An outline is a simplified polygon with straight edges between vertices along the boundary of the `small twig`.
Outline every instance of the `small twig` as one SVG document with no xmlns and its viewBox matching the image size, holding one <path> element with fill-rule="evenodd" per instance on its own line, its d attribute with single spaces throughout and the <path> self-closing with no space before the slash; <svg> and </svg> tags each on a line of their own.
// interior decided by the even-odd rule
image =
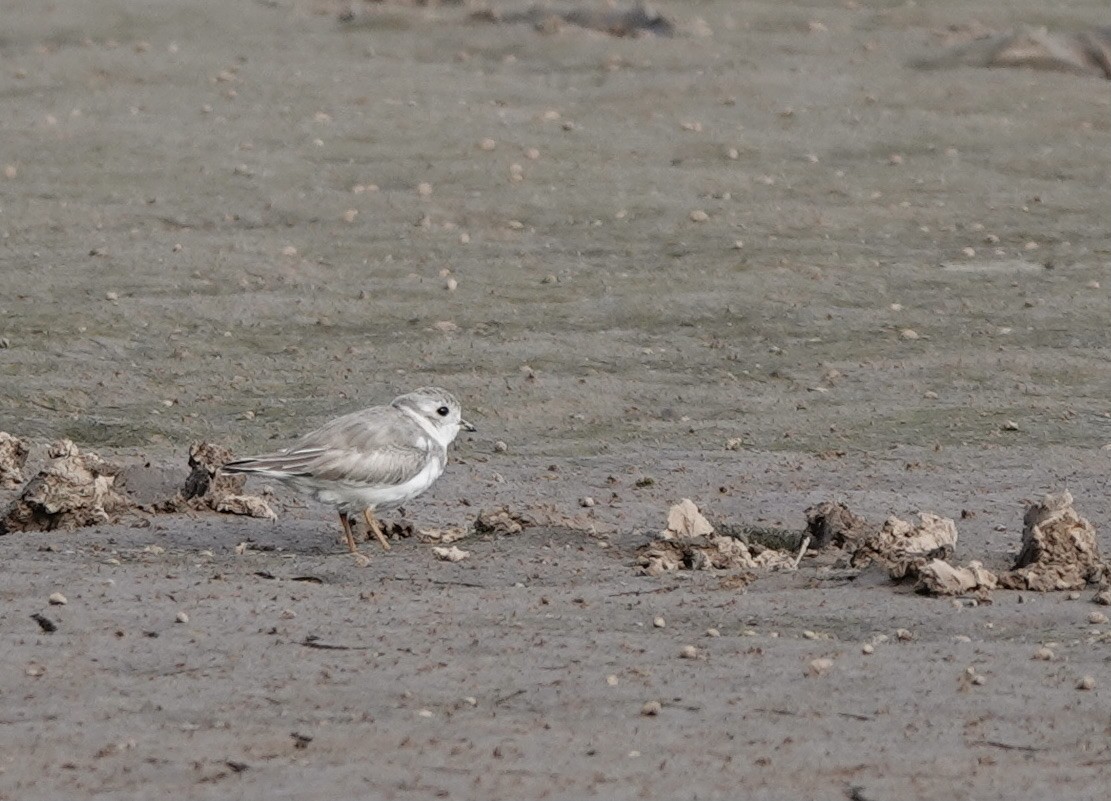
<svg viewBox="0 0 1111 801">
<path fill-rule="evenodd" d="M 680 587 L 676 585 L 674 586 L 661 587 L 647 590 L 639 590 L 625 591 L 611 594 L 607 597 L 637 596 L 647 594 L 656 594 L 674 591 Z"/>
<path fill-rule="evenodd" d="M 320 642 L 315 635 L 308 635 L 299 644 L 306 647 L 324 650 L 370 650 L 373 646 L 355 646 Z"/>
<path fill-rule="evenodd" d="M 505 702 L 512 699 L 525 693 L 525 689 L 519 689 L 507 695 L 501 697 L 495 700 L 494 703 L 495 706 L 500 705 Z"/>
<path fill-rule="evenodd" d="M 1038 752 L 1045 749 L 1031 746 L 1011 744 L 999 741 L 983 740 L 978 740 L 974 741 L 970 741 L 969 745 L 974 745 L 988 746 L 1006 750 L 1011 750 L 1027 752 Z"/>
<path fill-rule="evenodd" d="M 798 554 L 793 563 L 793 568 L 797 569 L 803 558 L 811 541 L 809 534 L 803 540 Z"/>
<path fill-rule="evenodd" d="M 861 721 L 871 721 L 875 719 L 874 716 L 848 712 L 836 712 L 837 715 L 848 718 Z"/>
</svg>

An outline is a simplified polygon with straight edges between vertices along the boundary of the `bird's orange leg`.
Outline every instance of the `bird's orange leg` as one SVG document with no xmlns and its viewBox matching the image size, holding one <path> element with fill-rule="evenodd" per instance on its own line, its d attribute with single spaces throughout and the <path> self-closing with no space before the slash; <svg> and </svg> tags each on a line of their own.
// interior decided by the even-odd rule
<svg viewBox="0 0 1111 801">
<path fill-rule="evenodd" d="M 392 549 L 382 531 L 381 527 L 371 509 L 369 507 L 364 510 L 364 516 L 370 530 L 375 536 L 385 551 Z"/>
<path fill-rule="evenodd" d="M 346 514 L 340 512 L 339 515 L 341 524 L 343 528 L 346 541 L 346 543 L 351 553 L 356 554 L 358 551 L 352 530 L 350 522 Z"/>
</svg>

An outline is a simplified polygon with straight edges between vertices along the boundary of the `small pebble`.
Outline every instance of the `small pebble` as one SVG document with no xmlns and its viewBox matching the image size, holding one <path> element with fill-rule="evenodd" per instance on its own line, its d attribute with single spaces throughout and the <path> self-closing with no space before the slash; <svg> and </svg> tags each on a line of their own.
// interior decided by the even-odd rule
<svg viewBox="0 0 1111 801">
<path fill-rule="evenodd" d="M 656 616 L 653 621 L 653 626 L 657 628 L 666 628 L 666 623 L 665 619 L 661 616 Z"/>
<path fill-rule="evenodd" d="M 699 656 L 699 651 L 694 645 L 684 645 L 680 650 L 679 654 L 680 658 L 687 659 L 697 659 Z"/>
<path fill-rule="evenodd" d="M 720 631 L 716 628 L 711 627 L 706 630 L 706 636 L 712 638 L 717 638 L 721 636 Z"/>
<path fill-rule="evenodd" d="M 1011 420 L 1007 420 L 1000 426 L 1001 430 L 1006 431 L 1018 431 L 1019 427 L 1017 423 Z"/>
<path fill-rule="evenodd" d="M 739 160 L 739 151 L 735 148 L 728 148 L 726 151 L 726 157 L 731 160 Z"/>
<path fill-rule="evenodd" d="M 1098 592 L 1093 598 L 1093 602 L 1102 605 L 1111 605 L 1111 589 L 1105 589 Z"/>
<path fill-rule="evenodd" d="M 809 630 L 805 630 L 802 632 L 804 639 L 815 640 L 820 639 L 820 635 L 813 631 Z"/>
<path fill-rule="evenodd" d="M 1090 675 L 1085 675 L 1077 682 L 1077 689 L 1086 691 L 1094 689 L 1096 685 L 1095 678 Z"/>
<path fill-rule="evenodd" d="M 498 440 L 494 444 L 494 451 L 497 453 L 505 453 L 508 449 L 508 445 L 504 441 Z"/>
<path fill-rule="evenodd" d="M 874 654 L 875 648 L 872 644 L 867 643 L 862 646 L 862 653 L 866 655 Z"/>
<path fill-rule="evenodd" d="M 119 294 L 114 291 L 108 291 L 105 295 L 106 300 L 111 301 L 117 301 L 119 298 Z"/>
<path fill-rule="evenodd" d="M 971 666 L 965 669 L 964 674 L 965 678 L 972 684 L 977 686 L 981 686 L 986 683 L 985 677 L 977 673 L 975 667 Z"/>
<path fill-rule="evenodd" d="M 913 634 L 908 630 L 904 628 L 898 628 L 895 633 L 897 640 L 904 641 L 909 641 L 914 639 Z"/>
<path fill-rule="evenodd" d="M 479 146 L 481 150 L 487 151 L 491 151 L 495 149 L 497 144 L 495 140 L 491 138 L 485 138 L 480 142 Z"/>
<path fill-rule="evenodd" d="M 808 667 L 807 675 L 814 677 L 818 677 L 823 675 L 829 671 L 833 665 L 833 660 L 825 657 L 811 660 Z"/>
<path fill-rule="evenodd" d="M 690 212 L 689 217 L 692 222 L 701 223 L 707 221 L 709 218 L 709 214 L 703 210 L 697 209 Z"/>
<path fill-rule="evenodd" d="M 1052 649 L 1043 646 L 1037 649 L 1034 653 L 1032 659 L 1040 661 L 1052 661 L 1055 655 Z"/>
<path fill-rule="evenodd" d="M 641 707 L 641 716 L 648 716 L 652 717 L 657 716 L 661 713 L 662 709 L 661 703 L 657 701 L 648 701 Z"/>
<path fill-rule="evenodd" d="M 1090 613 L 1088 620 L 1090 624 L 1097 625 L 1102 625 L 1108 623 L 1109 619 L 1107 615 L 1101 612 L 1094 611 Z"/>
<path fill-rule="evenodd" d="M 1067 595 L 1068 600 L 1078 600 L 1082 595 L 1078 592 L 1073 591 Z"/>
<path fill-rule="evenodd" d="M 59 592 L 55 592 L 49 596 L 48 601 L 50 605 L 65 605 L 69 602 L 66 596 Z"/>
<path fill-rule="evenodd" d="M 579 504 L 581 507 L 588 508 L 594 507 L 596 504 L 595 500 L 589 496 L 585 496 L 579 499 Z"/>
<path fill-rule="evenodd" d="M 915 340 L 919 339 L 919 334 L 913 329 L 908 328 L 901 330 L 900 335 L 903 339 L 911 340 Z"/>
<path fill-rule="evenodd" d="M 536 148 L 528 148 L 525 152 L 525 156 L 530 160 L 536 160 L 540 158 L 540 151 Z"/>
<path fill-rule="evenodd" d="M 426 198 L 432 195 L 433 191 L 432 183 L 422 182 L 417 185 L 417 192 L 420 197 L 424 197 Z"/>
<path fill-rule="evenodd" d="M 611 674 L 606 677 L 606 682 L 608 686 L 617 686 L 619 682 L 618 676 L 614 674 Z"/>
<path fill-rule="evenodd" d="M 358 215 L 358 209 L 348 209 L 343 213 L 342 218 L 346 223 L 353 223 Z"/>
<path fill-rule="evenodd" d="M 970 258 L 975 257 L 976 253 L 975 249 L 971 247 L 964 247 L 961 252 L 964 256 Z"/>
<path fill-rule="evenodd" d="M 446 290 L 450 292 L 454 292 L 458 287 L 458 281 L 453 277 L 449 277 L 445 282 L 444 286 Z"/>
<path fill-rule="evenodd" d="M 298 252 L 297 248 L 291 245 L 286 245 L 288 246 L 283 247 L 281 252 L 283 256 L 290 257 L 296 256 Z"/>
<path fill-rule="evenodd" d="M 1096 290 L 1100 289 L 1101 285 L 1099 281 L 1095 280 L 1092 280 L 1086 283 L 1086 288 Z"/>
<path fill-rule="evenodd" d="M 420 709 L 417 714 L 423 718 L 432 718 L 433 714 L 431 710 L 425 709 Z"/>
<path fill-rule="evenodd" d="M 179 611 L 176 615 L 176 622 L 183 624 L 189 623 L 189 617 L 187 613 L 183 611 Z"/>
</svg>

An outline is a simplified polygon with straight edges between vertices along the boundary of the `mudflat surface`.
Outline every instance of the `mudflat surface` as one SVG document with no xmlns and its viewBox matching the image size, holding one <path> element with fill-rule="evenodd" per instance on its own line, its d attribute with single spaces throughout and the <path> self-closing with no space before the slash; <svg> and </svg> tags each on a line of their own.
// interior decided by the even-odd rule
<svg viewBox="0 0 1111 801">
<path fill-rule="evenodd" d="M 806 506 L 835 497 L 872 521 L 922 510 L 960 519 L 958 557 L 1004 569 L 1018 552 L 1023 502 L 1068 486 L 1081 513 L 1106 530 L 1111 352 L 1107 289 L 1110 100 L 1101 79 L 1029 70 L 914 71 L 905 65 L 972 30 L 1038 23 L 1069 31 L 1104 22 L 1104 3 L 988 3 L 659 3 L 682 35 L 626 40 L 566 27 L 556 34 L 468 20 L 469 9 L 370 6 L 346 27 L 323 2 L 76 2 L 52 5 L 9 1 L 0 38 L 0 429 L 33 440 L 32 472 L 59 436 L 129 465 L 151 465 L 148 493 L 174 488 L 193 440 L 221 441 L 243 454 L 278 447 L 325 419 L 428 383 L 451 388 L 482 430 L 458 441 L 446 476 L 405 512 L 420 527 L 467 525 L 482 506 L 541 507 L 594 519 L 597 529 L 531 528 L 516 536 L 463 540 L 472 557 L 451 565 L 409 540 L 360 569 L 341 550 L 331 512 L 278 490 L 278 523 L 212 515 L 128 517 L 115 526 L 0 537 L 0 798 L 472 798 L 606 797 L 1104 798 L 1111 775 L 1108 626 L 1090 623 L 1091 595 L 996 592 L 990 606 L 923 598 L 876 575 L 803 568 L 736 589 L 711 573 L 636 576 L 633 551 L 662 527 L 669 503 L 688 496 L 717 519 L 801 527 Z M 30 614 L 51 617 L 59 631 L 42 634 Z M 815 658 L 833 660 L 824 676 L 806 675 Z"/>
</svg>

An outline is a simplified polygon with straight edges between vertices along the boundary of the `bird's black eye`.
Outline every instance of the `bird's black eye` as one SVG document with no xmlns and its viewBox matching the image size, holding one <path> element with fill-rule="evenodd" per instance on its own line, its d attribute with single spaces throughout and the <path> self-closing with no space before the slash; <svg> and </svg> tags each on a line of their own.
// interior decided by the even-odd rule
<svg viewBox="0 0 1111 801">
<path fill-rule="evenodd" d="M 445 417 L 449 415 L 449 408 L 446 406 L 441 406 L 436 410 L 438 415 Z"/>
</svg>

